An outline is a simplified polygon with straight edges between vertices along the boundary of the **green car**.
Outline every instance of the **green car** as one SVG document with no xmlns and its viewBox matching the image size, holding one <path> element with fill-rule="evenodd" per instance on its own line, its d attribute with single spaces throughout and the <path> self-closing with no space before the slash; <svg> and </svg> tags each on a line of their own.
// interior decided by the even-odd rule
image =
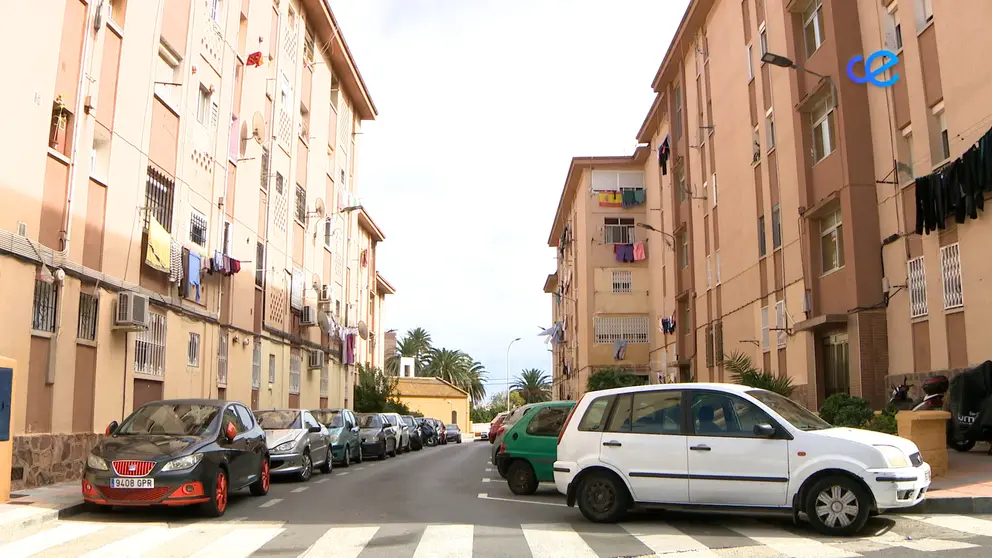
<svg viewBox="0 0 992 558">
<path fill-rule="evenodd" d="M 347 468 L 353 461 L 357 463 L 362 462 L 362 453 L 358 422 L 354 413 L 348 409 L 311 410 L 312 415 L 328 429 L 333 462 Z"/>
<path fill-rule="evenodd" d="M 509 431 L 505 432 L 496 457 L 496 464 L 499 471 L 506 471 L 505 477 L 511 492 L 520 495 L 527 495 L 535 493 L 540 482 L 554 482 L 553 465 L 557 456 L 557 444 L 560 431 L 575 402 L 571 401 L 556 401 L 535 404 Z"/>
</svg>

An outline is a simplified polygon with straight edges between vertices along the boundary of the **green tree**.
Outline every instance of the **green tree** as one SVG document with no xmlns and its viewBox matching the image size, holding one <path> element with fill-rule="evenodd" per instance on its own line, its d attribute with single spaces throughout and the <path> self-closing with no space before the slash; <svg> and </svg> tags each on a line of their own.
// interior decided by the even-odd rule
<svg viewBox="0 0 992 558">
<path fill-rule="evenodd" d="M 426 358 L 432 347 L 432 339 L 430 333 L 421 327 L 418 327 L 407 331 L 406 335 L 397 342 L 395 354 L 390 357 L 386 363 L 386 370 L 391 375 L 398 376 L 400 359 L 406 357 L 414 359 L 414 371 L 416 375 L 420 375 L 426 364 Z"/>
<path fill-rule="evenodd" d="M 485 397 L 484 376 L 484 367 L 464 352 L 445 348 L 431 348 L 425 358 L 426 363 L 422 375 L 440 378 L 468 392 L 473 402 L 481 401 Z"/>
<path fill-rule="evenodd" d="M 759 370 L 753 366 L 750 356 L 735 350 L 730 356 L 725 355 L 723 364 L 726 370 L 731 374 L 734 381 L 739 384 L 755 388 L 768 390 L 790 398 L 795 389 L 791 378 L 787 376 L 778 376 L 769 371 Z"/>
<path fill-rule="evenodd" d="M 627 387 L 647 384 L 647 378 L 643 376 L 634 374 L 627 369 L 616 367 L 606 367 L 598 370 L 592 373 L 587 380 L 587 391 L 595 391 L 623 387 Z"/>
<path fill-rule="evenodd" d="M 355 412 L 401 412 L 397 409 L 406 410 L 401 414 L 409 414 L 409 409 L 398 401 L 396 391 L 397 379 L 384 373 L 381 369 L 361 363 L 358 367 L 358 382 L 355 387 Z"/>
<path fill-rule="evenodd" d="M 506 398 L 506 392 L 504 391 L 492 395 L 487 403 L 479 407 L 486 409 L 484 416 L 490 417 L 484 422 L 490 422 L 499 413 L 507 411 Z M 516 408 L 526 404 L 526 403 L 518 391 L 510 391 L 510 409 Z"/>
<path fill-rule="evenodd" d="M 513 392 L 519 393 L 522 399 L 527 403 L 536 403 L 550 400 L 552 393 L 552 384 L 549 376 L 539 369 L 525 369 L 521 373 L 511 385 L 510 388 Z"/>
</svg>

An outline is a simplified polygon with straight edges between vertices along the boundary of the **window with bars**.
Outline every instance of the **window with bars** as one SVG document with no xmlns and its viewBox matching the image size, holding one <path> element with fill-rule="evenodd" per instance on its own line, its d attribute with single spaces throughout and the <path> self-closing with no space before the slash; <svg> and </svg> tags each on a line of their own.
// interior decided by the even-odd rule
<svg viewBox="0 0 992 558">
<path fill-rule="evenodd" d="M 268 354 L 268 383 L 272 384 L 276 383 L 276 358 L 274 354 Z"/>
<path fill-rule="evenodd" d="M 632 271 L 616 270 L 612 270 L 612 294 L 627 294 L 632 292 Z"/>
<path fill-rule="evenodd" d="M 252 367 L 252 374 L 251 387 L 256 390 L 260 388 L 261 380 L 262 356 L 262 345 L 257 339 L 253 344 Z"/>
<path fill-rule="evenodd" d="M 289 393 L 296 395 L 300 394 L 301 382 L 302 358 L 300 349 L 292 349 L 290 357 L 289 388 Z"/>
<path fill-rule="evenodd" d="M 164 376 L 166 360 L 166 315 L 154 312 L 149 312 L 149 328 L 138 333 L 135 338 L 135 349 L 134 372 L 156 376 Z"/>
<path fill-rule="evenodd" d="M 154 217 L 165 230 L 171 233 L 174 197 L 174 181 L 163 172 L 149 165 L 147 173 L 145 200 L 146 216 Z"/>
<path fill-rule="evenodd" d="M 298 184 L 296 185 L 295 208 L 295 218 L 300 224 L 304 224 L 306 220 L 307 207 L 306 202 L 306 196 L 307 198 L 306 190 L 302 185 Z"/>
<path fill-rule="evenodd" d="M 284 178 L 282 174 L 276 171 L 276 193 L 281 196 L 284 192 Z"/>
<path fill-rule="evenodd" d="M 722 322 L 717 321 L 714 327 L 714 347 L 715 357 L 718 367 L 725 359 L 725 355 L 723 349 L 723 343 Z"/>
<path fill-rule="evenodd" d="M 257 242 L 256 246 L 255 277 L 255 285 L 259 287 L 264 287 L 265 271 L 265 245 L 261 242 Z"/>
<path fill-rule="evenodd" d="M 715 285 L 720 285 L 722 281 L 721 276 L 721 260 L 720 251 L 718 250 L 714 253 L 715 267 Z"/>
<path fill-rule="evenodd" d="M 713 367 L 715 359 L 714 356 L 714 329 L 712 325 L 708 325 L 705 330 L 705 351 L 706 367 Z"/>
<path fill-rule="evenodd" d="M 205 247 L 207 243 L 208 231 L 208 226 L 206 217 L 198 211 L 192 209 L 190 217 L 190 241 L 200 246 Z"/>
<path fill-rule="evenodd" d="M 787 342 L 788 334 L 786 330 L 787 326 L 787 318 L 786 314 L 785 301 L 777 301 L 775 306 L 776 314 L 776 322 L 777 346 L 781 348 L 786 346 Z"/>
<path fill-rule="evenodd" d="M 595 344 L 611 344 L 618 341 L 624 340 L 632 344 L 647 344 L 649 340 L 649 318 L 645 316 L 637 317 L 594 317 L 594 328 Z"/>
<path fill-rule="evenodd" d="M 706 285 L 707 289 L 712 288 L 712 256 L 707 255 L 706 258 Z"/>
<path fill-rule="evenodd" d="M 268 191 L 270 167 L 270 157 L 268 149 L 266 147 L 262 147 L 260 171 L 260 188 L 264 191 Z"/>
<path fill-rule="evenodd" d="M 766 352 L 770 350 L 769 312 L 769 308 L 766 306 L 761 308 L 760 312 L 761 316 L 761 347 L 762 351 Z"/>
<path fill-rule="evenodd" d="M 190 332 L 189 334 L 187 350 L 187 366 L 192 367 L 199 367 L 200 359 L 201 338 L 199 333 Z"/>
<path fill-rule="evenodd" d="M 32 326 L 32 330 L 54 333 L 56 321 L 56 314 L 58 299 L 58 292 L 55 284 L 38 279 L 36 279 L 34 292 Z"/>
<path fill-rule="evenodd" d="M 773 249 L 779 249 L 782 245 L 781 215 L 780 206 L 777 204 L 772 207 L 772 231 Z"/>
<path fill-rule="evenodd" d="M 946 309 L 958 308 L 963 306 L 963 292 L 961 272 L 960 252 L 959 243 L 956 243 L 941 247 L 940 252 L 944 307 Z"/>
<path fill-rule="evenodd" d="M 634 234 L 635 222 L 633 218 L 604 218 L 604 244 L 632 244 L 634 241 Z"/>
<path fill-rule="evenodd" d="M 77 323 L 77 338 L 90 341 L 95 341 L 96 337 L 98 316 L 98 297 L 85 293 L 80 293 L 78 320 Z"/>
<path fill-rule="evenodd" d="M 928 315 L 926 280 L 924 257 L 920 256 L 907 262 L 908 272 L 908 287 L 910 302 L 910 318 L 920 318 Z"/>
<path fill-rule="evenodd" d="M 226 386 L 228 381 L 228 363 L 229 341 L 229 332 L 221 330 L 219 334 L 219 339 L 217 361 L 218 366 L 217 371 L 217 383 L 221 386 Z"/>
</svg>

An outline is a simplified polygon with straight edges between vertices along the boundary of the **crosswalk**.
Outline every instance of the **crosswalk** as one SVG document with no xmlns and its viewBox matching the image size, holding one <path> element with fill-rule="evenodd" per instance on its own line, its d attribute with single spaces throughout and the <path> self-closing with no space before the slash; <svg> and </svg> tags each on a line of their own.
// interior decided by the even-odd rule
<svg viewBox="0 0 992 558">
<path fill-rule="evenodd" d="M 583 522 L 508 525 L 436 524 L 324 525 L 237 520 L 164 523 L 130 521 L 125 517 L 85 516 L 46 524 L 32 534 L 0 545 L 0 557 L 117 558 L 202 558 L 295 557 L 318 558 L 454 558 L 493 557 L 588 558 L 648 556 L 679 558 L 769 557 L 812 558 L 903 557 L 908 550 L 943 556 L 992 556 L 992 520 L 980 516 L 887 516 L 873 521 L 861 538 L 820 538 L 807 529 L 778 522 L 731 518 L 724 521 L 686 517 L 668 522 L 649 517 L 617 525 L 600 525 Z"/>
</svg>

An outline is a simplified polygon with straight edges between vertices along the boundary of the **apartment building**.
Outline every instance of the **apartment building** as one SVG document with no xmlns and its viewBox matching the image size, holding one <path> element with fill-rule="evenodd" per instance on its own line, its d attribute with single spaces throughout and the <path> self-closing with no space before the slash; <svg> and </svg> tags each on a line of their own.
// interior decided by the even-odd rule
<svg viewBox="0 0 992 558">
<path fill-rule="evenodd" d="M 547 277 L 543 291 L 552 295 L 553 324 L 549 332 L 553 356 L 553 397 L 562 400 L 570 400 L 585 392 L 589 374 L 603 368 L 622 368 L 645 376 L 650 371 L 651 315 L 648 267 L 654 257 L 662 252 L 664 244 L 657 239 L 651 239 L 644 227 L 649 211 L 643 170 L 649 155 L 647 148 L 639 148 L 632 156 L 572 158 L 548 241 L 549 246 L 557 249 L 557 271 Z"/>
<path fill-rule="evenodd" d="M 385 237 L 359 201 L 354 161 L 362 122 L 376 118 L 376 110 L 327 2 L 323 0 L 65 0 L 12 4 L 11 21 L 39 22 L 11 27 L 1 40 L 11 54 L 12 71 L 18 76 L 4 90 L 10 128 L 23 132 L 4 141 L 0 177 L 5 203 L 0 210 L 0 287 L 4 291 L 0 354 L 17 360 L 12 417 L 15 451 L 12 475 L 15 487 L 65 480 L 79 474 L 94 433 L 146 401 L 179 397 L 217 397 L 244 401 L 254 408 L 297 406 L 350 406 L 357 363 L 374 358 L 385 296 L 396 292 L 376 271 L 376 247 Z"/>
</svg>

